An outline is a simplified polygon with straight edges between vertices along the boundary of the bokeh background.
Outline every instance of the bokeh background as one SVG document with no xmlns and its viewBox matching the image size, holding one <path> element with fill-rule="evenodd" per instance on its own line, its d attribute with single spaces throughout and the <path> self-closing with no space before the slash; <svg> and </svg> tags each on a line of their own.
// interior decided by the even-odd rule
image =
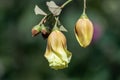
<svg viewBox="0 0 120 80">
<path fill-rule="evenodd" d="M 87 14 L 91 20 L 93 22 L 95 31 L 94 32 L 94 37 L 90 46 L 86 48 L 84 48 L 80 47 L 74 35 L 74 26 L 76 22 L 80 16 L 82 12 L 83 4 L 83 0 L 74 0 L 64 8 L 61 14 L 60 19 L 63 25 L 68 29 L 68 33 L 64 33 L 67 39 L 68 46 L 68 50 L 70 50 L 73 54 L 73 56 L 68 68 L 61 70 L 54 70 L 49 67 L 47 61 L 44 57 L 44 53 L 46 48 L 46 40 L 42 38 L 41 34 L 36 37 L 32 37 L 31 35 L 31 31 L 32 27 L 39 23 L 43 16 L 37 15 L 37 17 L 34 13 L 34 8 L 36 4 L 45 11 L 48 12 L 48 10 L 46 6 L 46 1 L 51 1 L 49 0 L 0 0 L 0 80 L 120 80 L 120 10 L 119 12 L 120 6 L 120 0 L 87 0 Z M 53 0 L 59 5 L 63 4 L 66 0 Z"/>
</svg>

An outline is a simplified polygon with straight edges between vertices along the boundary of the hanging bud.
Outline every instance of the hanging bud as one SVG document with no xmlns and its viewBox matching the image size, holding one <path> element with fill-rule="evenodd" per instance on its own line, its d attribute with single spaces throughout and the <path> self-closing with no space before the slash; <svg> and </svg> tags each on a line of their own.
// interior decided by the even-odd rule
<svg viewBox="0 0 120 80">
<path fill-rule="evenodd" d="M 44 57 L 48 60 L 49 64 L 50 67 L 56 70 L 58 69 L 62 69 L 68 67 L 68 63 L 70 62 L 72 54 L 67 50 L 66 39 L 64 35 L 64 34 L 57 30 L 55 30 L 52 32 L 51 33 L 48 38 L 46 51 L 44 56 L 46 56 Z"/>
<path fill-rule="evenodd" d="M 39 34 L 40 32 L 40 25 L 37 25 L 33 27 L 32 30 L 32 37 L 33 37 Z"/>
<path fill-rule="evenodd" d="M 93 35 L 93 25 L 91 21 L 89 19 L 86 14 L 82 14 L 82 16 L 80 18 L 77 22 L 75 26 L 75 35 L 79 43 L 82 47 L 87 47 L 90 43 L 92 39 Z"/>
<path fill-rule="evenodd" d="M 33 37 L 37 35 L 41 32 L 41 33 L 44 39 L 45 38 L 46 39 L 49 35 L 50 31 L 48 27 L 44 27 L 46 26 L 43 24 L 39 25 L 36 25 L 36 26 L 32 28 L 32 35 Z"/>
<path fill-rule="evenodd" d="M 48 38 L 49 34 L 50 34 L 50 32 L 49 28 L 44 26 L 44 27 L 41 28 L 41 32 L 44 39 Z"/>
</svg>

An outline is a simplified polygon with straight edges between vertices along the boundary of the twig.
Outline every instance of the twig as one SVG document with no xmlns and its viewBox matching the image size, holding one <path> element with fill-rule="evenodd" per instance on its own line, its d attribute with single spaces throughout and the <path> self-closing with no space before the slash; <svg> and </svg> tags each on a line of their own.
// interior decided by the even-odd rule
<svg viewBox="0 0 120 80">
<path fill-rule="evenodd" d="M 86 0 L 84 0 L 84 4 L 83 13 L 84 15 L 86 11 Z"/>
<path fill-rule="evenodd" d="M 44 21 L 48 15 L 47 15 L 43 17 L 39 24 L 39 25 L 43 24 Z"/>
<path fill-rule="evenodd" d="M 68 0 L 59 8 L 64 8 L 67 4 L 71 2 L 73 0 Z"/>
</svg>

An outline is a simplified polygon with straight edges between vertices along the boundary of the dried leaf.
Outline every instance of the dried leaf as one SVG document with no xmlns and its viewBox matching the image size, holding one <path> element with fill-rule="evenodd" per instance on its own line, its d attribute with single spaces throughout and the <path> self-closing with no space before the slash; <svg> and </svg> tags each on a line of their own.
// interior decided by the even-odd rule
<svg viewBox="0 0 120 80">
<path fill-rule="evenodd" d="M 54 1 L 51 1 L 46 3 L 50 12 L 55 16 L 59 15 L 61 13 L 62 9 L 57 5 L 56 5 Z"/>
<path fill-rule="evenodd" d="M 68 32 L 66 28 L 62 25 L 61 25 L 59 29 L 62 31 Z"/>
<path fill-rule="evenodd" d="M 40 14 L 41 15 L 47 15 L 45 12 L 36 5 L 34 10 L 36 15 Z"/>
<path fill-rule="evenodd" d="M 46 3 L 48 7 L 52 7 L 57 8 L 60 6 L 56 5 L 57 4 L 53 1 L 48 2 Z"/>
</svg>

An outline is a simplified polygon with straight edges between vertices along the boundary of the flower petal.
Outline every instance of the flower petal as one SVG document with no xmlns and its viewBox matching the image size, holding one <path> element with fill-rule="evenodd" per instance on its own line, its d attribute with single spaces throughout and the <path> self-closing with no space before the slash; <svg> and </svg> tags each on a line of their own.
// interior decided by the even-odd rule
<svg viewBox="0 0 120 80">
<path fill-rule="evenodd" d="M 59 32 L 61 31 L 56 30 L 54 31 L 49 35 L 48 39 L 48 43 L 45 54 L 45 58 L 48 60 L 49 64 L 50 67 L 56 70 L 58 69 L 62 69 L 68 67 L 68 62 L 69 64 L 72 54 L 67 50 L 66 43 L 66 39 L 64 35 L 62 34 L 64 33 Z"/>
<path fill-rule="evenodd" d="M 91 21 L 87 18 L 85 17 L 81 17 L 83 18 L 80 18 L 77 22 L 75 26 L 75 35 L 79 43 L 82 47 L 87 47 L 90 43 L 92 39 L 93 35 L 93 25 Z"/>
</svg>

